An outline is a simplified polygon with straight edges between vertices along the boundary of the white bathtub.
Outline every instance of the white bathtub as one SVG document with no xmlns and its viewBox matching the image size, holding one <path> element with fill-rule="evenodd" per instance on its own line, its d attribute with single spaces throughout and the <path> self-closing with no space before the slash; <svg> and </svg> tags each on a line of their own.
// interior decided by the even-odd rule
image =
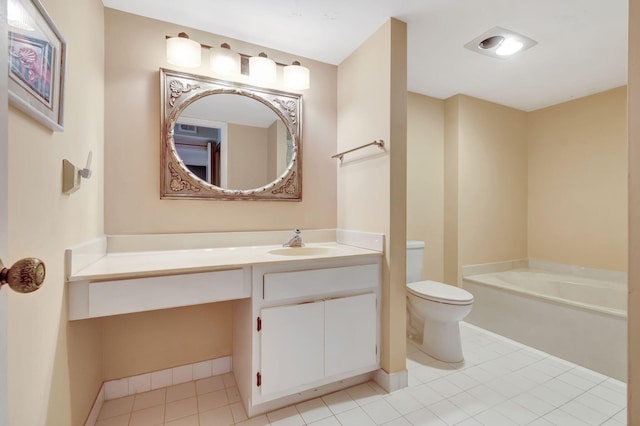
<svg viewBox="0 0 640 426">
<path fill-rule="evenodd" d="M 532 267 L 505 270 L 505 264 L 477 265 L 463 268 L 463 287 L 474 295 L 474 306 L 466 321 L 520 342 L 620 380 L 626 381 L 627 326 L 626 315 L 627 286 L 622 274 L 587 270 L 581 267 L 579 275 L 567 273 L 570 267 L 562 268 L 558 265 L 536 262 Z M 539 266 L 553 266 L 543 270 Z M 499 271 L 486 272 L 492 269 Z"/>
</svg>

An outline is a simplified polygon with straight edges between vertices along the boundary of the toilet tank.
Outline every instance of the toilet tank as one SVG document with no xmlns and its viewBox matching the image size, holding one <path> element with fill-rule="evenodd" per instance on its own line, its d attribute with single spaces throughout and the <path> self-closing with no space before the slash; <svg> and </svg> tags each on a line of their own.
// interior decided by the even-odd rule
<svg viewBox="0 0 640 426">
<path fill-rule="evenodd" d="M 406 258 L 406 277 L 407 283 L 421 281 L 421 277 L 423 260 L 423 256 L 425 244 L 423 241 L 409 240 L 407 241 Z"/>
</svg>

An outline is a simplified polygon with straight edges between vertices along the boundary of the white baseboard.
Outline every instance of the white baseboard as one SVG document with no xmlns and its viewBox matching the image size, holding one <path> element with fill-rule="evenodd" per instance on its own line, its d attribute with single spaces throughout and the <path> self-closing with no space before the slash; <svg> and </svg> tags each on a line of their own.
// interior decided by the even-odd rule
<svg viewBox="0 0 640 426">
<path fill-rule="evenodd" d="M 100 389 L 86 422 L 84 426 L 95 426 L 100 411 L 104 401 L 150 391 L 156 389 L 182 383 L 228 373 L 232 371 L 232 357 L 228 356 L 153 372 L 121 379 L 104 382 Z"/>
<path fill-rule="evenodd" d="M 378 369 L 374 374 L 373 378 L 375 382 L 379 385 L 386 391 L 390 393 L 408 386 L 408 370 L 404 370 L 394 373 L 389 374 L 382 369 Z"/>
<path fill-rule="evenodd" d="M 245 406 L 249 418 L 285 407 L 291 405 L 316 398 L 360 384 L 372 380 L 375 372 L 365 373 L 334 382 L 280 398 L 252 406 L 245 400 Z"/>
</svg>

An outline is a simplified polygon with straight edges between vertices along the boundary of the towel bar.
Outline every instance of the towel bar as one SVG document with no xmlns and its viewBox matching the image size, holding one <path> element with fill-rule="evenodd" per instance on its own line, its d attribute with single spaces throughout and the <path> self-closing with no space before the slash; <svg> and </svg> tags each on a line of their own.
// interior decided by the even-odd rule
<svg viewBox="0 0 640 426">
<path fill-rule="evenodd" d="M 382 140 L 377 140 L 349 150 L 333 155 L 331 158 L 339 158 L 341 162 L 342 161 L 345 154 L 353 152 L 357 150 L 359 150 L 369 146 L 375 145 L 384 150 L 384 141 Z"/>
</svg>

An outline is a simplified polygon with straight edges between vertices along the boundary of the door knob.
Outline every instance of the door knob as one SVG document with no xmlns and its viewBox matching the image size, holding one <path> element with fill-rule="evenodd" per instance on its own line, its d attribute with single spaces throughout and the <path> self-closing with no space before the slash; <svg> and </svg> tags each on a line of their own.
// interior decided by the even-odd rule
<svg viewBox="0 0 640 426">
<path fill-rule="evenodd" d="M 19 293 L 29 293 L 39 289 L 43 282 L 45 277 L 45 265 L 42 260 L 35 258 L 25 258 L 16 262 L 9 268 L 5 268 L 0 258 L 0 287 L 5 284 L 8 284 L 10 288 Z"/>
</svg>

